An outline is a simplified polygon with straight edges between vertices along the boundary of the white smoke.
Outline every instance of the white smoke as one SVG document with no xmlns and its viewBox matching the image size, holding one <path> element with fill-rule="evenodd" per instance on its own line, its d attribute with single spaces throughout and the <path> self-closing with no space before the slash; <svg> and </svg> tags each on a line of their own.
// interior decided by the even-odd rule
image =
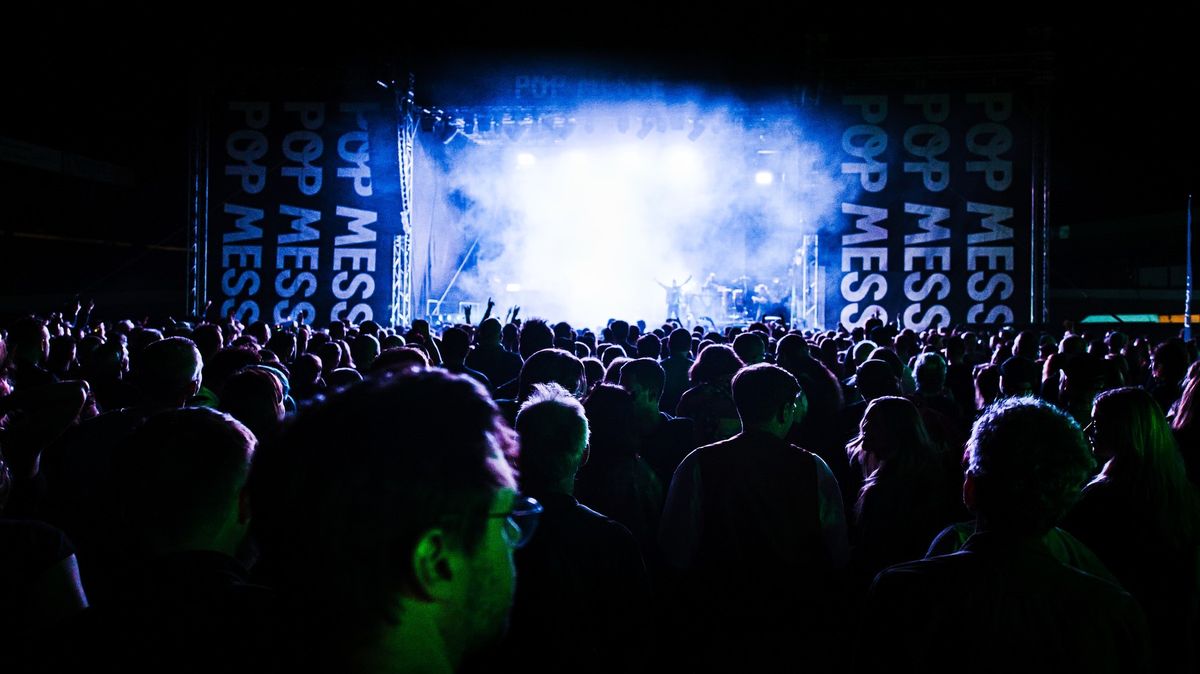
<svg viewBox="0 0 1200 674">
<path fill-rule="evenodd" d="M 590 105 L 560 116 L 570 121 L 550 142 L 536 125 L 514 141 L 472 145 L 448 154 L 436 183 L 467 198 L 460 225 L 468 242 L 478 238 L 479 265 L 464 272 L 454 284 L 468 297 L 482 301 L 491 295 L 501 308 L 520 304 L 522 314 L 594 327 L 613 317 L 659 324 L 666 316 L 665 292 L 659 285 L 691 279 L 684 292 L 695 292 L 710 273 L 722 284 L 744 275 L 764 280 L 785 275 L 804 234 L 813 232 L 836 211 L 839 187 L 817 141 L 806 136 L 804 125 L 795 113 L 748 121 L 731 107 L 639 103 Z M 770 185 L 757 184 L 756 173 L 771 172 Z"/>
</svg>

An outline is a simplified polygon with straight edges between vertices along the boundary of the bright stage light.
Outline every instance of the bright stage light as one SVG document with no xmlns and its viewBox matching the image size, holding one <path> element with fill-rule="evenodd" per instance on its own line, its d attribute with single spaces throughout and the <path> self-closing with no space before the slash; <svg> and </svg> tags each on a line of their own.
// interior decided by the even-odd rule
<svg viewBox="0 0 1200 674">
<path fill-rule="evenodd" d="M 796 211 L 797 196 L 770 154 L 786 152 L 772 147 L 756 156 L 753 131 L 725 123 L 722 111 L 684 111 L 673 115 L 645 106 L 592 107 L 575 114 L 576 120 L 598 119 L 592 134 L 574 133 L 566 140 L 534 147 L 511 142 L 470 146 L 450 173 L 449 184 L 469 197 L 472 208 L 463 214 L 470 235 L 482 238 L 476 271 L 466 271 L 457 283 L 471 296 L 520 298 L 523 315 L 540 316 L 596 328 L 608 316 L 657 323 L 667 312 L 665 284 L 692 279 L 687 291 L 694 292 L 709 272 L 734 277 L 750 264 L 772 269 L 786 266 L 794 247 L 795 232 L 781 226 L 748 241 L 746 222 L 782 223 Z M 837 193 L 832 188 L 818 194 L 811 189 L 805 193 L 804 214 L 828 211 Z M 659 131 L 658 121 L 670 122 L 677 116 L 681 123 Z"/>
<path fill-rule="evenodd" d="M 617 165 L 624 170 L 632 170 L 641 167 L 641 156 L 636 146 L 627 146 L 620 149 L 617 153 Z"/>
</svg>

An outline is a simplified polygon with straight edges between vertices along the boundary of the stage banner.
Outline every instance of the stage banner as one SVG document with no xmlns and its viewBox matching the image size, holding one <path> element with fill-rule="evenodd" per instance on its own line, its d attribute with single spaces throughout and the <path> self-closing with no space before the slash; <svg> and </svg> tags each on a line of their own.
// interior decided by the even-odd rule
<svg viewBox="0 0 1200 674">
<path fill-rule="evenodd" d="M 1031 320 L 1031 149 L 1033 122 L 1018 89 L 893 93 L 857 92 L 828 97 L 823 104 L 826 120 L 833 124 L 829 150 L 834 170 L 845 189 L 822 231 L 820 249 L 825 279 L 825 328 L 862 326 L 871 317 L 916 330 L 959 324 L 1006 324 Z"/>
<path fill-rule="evenodd" d="M 242 321 L 264 320 L 276 324 L 298 321 L 320 325 L 344 318 L 356 323 L 371 319 L 386 325 L 391 314 L 394 238 L 402 231 L 395 100 L 390 91 L 354 100 L 315 100 L 275 97 L 267 101 L 218 97 L 211 112 L 208 256 L 208 296 L 223 316 L 232 311 Z"/>
</svg>

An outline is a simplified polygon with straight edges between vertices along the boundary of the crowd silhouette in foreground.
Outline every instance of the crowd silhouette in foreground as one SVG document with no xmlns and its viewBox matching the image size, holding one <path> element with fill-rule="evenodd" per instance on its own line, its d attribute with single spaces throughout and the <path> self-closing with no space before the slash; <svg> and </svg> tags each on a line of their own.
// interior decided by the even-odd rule
<svg viewBox="0 0 1200 674">
<path fill-rule="evenodd" d="M 1200 667 L 1200 517 L 1196 342 L 1095 332 L 946 328 L 917 332 L 872 320 L 854 330 L 800 331 L 769 322 L 718 331 L 613 320 L 597 331 L 534 319 L 386 329 L 375 322 L 280 326 L 211 315 L 194 321 L 97 321 L 80 306 L 12 321 L 0 335 L 0 671 L 650 672 L 782 669 L 828 671 L 1197 671 Z"/>
</svg>

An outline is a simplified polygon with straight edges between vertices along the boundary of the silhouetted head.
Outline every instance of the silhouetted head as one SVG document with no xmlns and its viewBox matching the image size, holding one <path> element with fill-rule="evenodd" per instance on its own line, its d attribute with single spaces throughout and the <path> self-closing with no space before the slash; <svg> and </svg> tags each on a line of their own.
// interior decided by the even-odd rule
<svg viewBox="0 0 1200 674">
<path fill-rule="evenodd" d="M 5 340 L 8 360 L 19 363 L 39 365 L 45 362 L 49 351 L 50 334 L 45 322 L 41 318 L 31 317 L 25 317 L 14 322 L 8 329 L 8 333 Z"/>
<path fill-rule="evenodd" d="M 917 357 L 916 366 L 914 374 L 918 388 L 923 393 L 935 394 L 939 392 L 945 387 L 947 366 L 946 362 L 938 353 L 926 352 Z"/>
<path fill-rule="evenodd" d="M 523 365 L 518 378 L 518 400 L 524 401 L 532 392 L 534 385 L 540 383 L 555 383 L 575 395 L 582 396 L 586 389 L 586 382 L 582 362 L 572 354 L 562 350 L 547 348 L 532 354 Z"/>
<path fill-rule="evenodd" d="M 609 326 L 612 342 L 619 344 L 624 344 L 628 341 L 630 330 L 630 326 L 626 321 L 617 319 L 613 321 Z"/>
<path fill-rule="evenodd" d="M 199 351 L 191 340 L 181 337 L 171 337 L 154 342 L 145 348 L 137 360 L 132 375 L 148 404 L 157 407 L 182 407 L 201 387 L 203 362 Z"/>
<path fill-rule="evenodd" d="M 901 394 L 900 383 L 891 365 L 887 361 L 871 359 L 864 362 L 856 371 L 855 384 L 859 392 L 865 400 L 869 401 L 882 396 L 897 396 Z"/>
<path fill-rule="evenodd" d="M 590 435 L 591 456 L 598 461 L 632 456 L 637 453 L 638 431 L 630 421 L 636 414 L 636 404 L 631 393 L 622 387 L 607 383 L 600 383 L 588 394 L 583 403 L 589 425 Z"/>
<path fill-rule="evenodd" d="M 484 345 L 497 345 L 500 343 L 502 327 L 501 323 L 496 317 L 490 317 L 481 323 L 476 334 L 476 343 Z"/>
<path fill-rule="evenodd" d="M 1078 499 L 1082 488 L 1095 464 L 1078 424 L 1061 410 L 1037 398 L 1020 397 L 1004 399 L 987 408 L 974 425 L 968 445 L 969 463 L 963 499 L 977 513 L 981 530 L 997 531 L 1016 536 L 1039 537 L 1055 525 Z"/>
<path fill-rule="evenodd" d="M 525 493 L 536 495 L 548 492 L 572 493 L 575 476 L 584 459 L 589 440 L 588 422 L 582 405 L 572 394 L 556 384 L 535 384 L 530 396 L 522 405 L 516 417 L 515 429 L 520 437 L 520 482 Z"/>
<path fill-rule="evenodd" d="M 765 361 L 766 353 L 766 344 L 762 337 L 758 334 L 753 332 L 747 332 L 738 335 L 734 340 L 733 345 L 734 350 L 745 364 L 750 365 L 760 363 Z"/>
<path fill-rule="evenodd" d="M 734 403 L 744 428 L 758 427 L 767 424 L 782 426 L 784 433 L 796 418 L 797 397 L 802 390 L 795 377 L 783 369 L 773 365 L 761 363 L 742 368 L 733 379 L 732 388 Z"/>
<path fill-rule="evenodd" d="M 451 327 L 444 331 L 441 338 L 441 354 L 445 363 L 455 365 L 462 364 L 467 356 L 469 351 L 470 338 L 466 331 L 459 328 Z"/>
<path fill-rule="evenodd" d="M 154 553 L 182 550 L 210 550 L 233 556 L 242 544 L 249 526 L 250 511 L 243 493 L 256 443 L 255 435 L 244 425 L 229 415 L 205 408 L 183 408 L 162 412 L 151 417 L 131 436 L 127 449 L 119 455 L 121 491 L 126 521 L 136 532 L 139 545 Z"/>
<path fill-rule="evenodd" d="M 515 498 L 516 483 L 508 460 L 517 444 L 485 390 L 472 379 L 433 369 L 366 380 L 306 411 L 274 442 L 263 447 L 255 456 L 250 485 L 256 535 L 265 561 L 275 571 L 274 586 L 283 598 L 284 614 L 304 631 L 300 646 L 315 650 L 314 659 L 323 665 L 375 657 L 391 648 L 393 657 L 405 657 L 418 633 L 440 635 L 437 643 L 421 646 L 441 650 L 448 667 L 456 669 L 464 656 L 497 640 L 504 631 L 515 585 L 511 547 L 519 545 L 531 528 Z"/>
<path fill-rule="evenodd" d="M 275 436 L 281 427 L 285 415 L 283 386 L 277 376 L 260 366 L 253 366 L 236 373 L 227 380 L 219 392 L 220 406 L 221 411 L 228 413 L 251 429 L 257 437 L 265 441 Z"/>
<path fill-rule="evenodd" d="M 381 349 L 379 342 L 374 336 L 361 334 L 354 338 L 351 344 L 351 352 L 356 367 L 363 371 L 368 371 L 374 361 L 380 353 Z"/>
<path fill-rule="evenodd" d="M 881 396 L 870 401 L 859 426 L 858 434 L 847 447 L 848 454 L 862 465 L 868 478 L 879 466 L 892 462 L 895 468 L 905 464 L 914 465 L 931 460 L 935 454 L 935 447 L 917 407 L 907 398 L 893 396 Z"/>
<path fill-rule="evenodd" d="M 727 345 L 713 344 L 701 350 L 695 361 L 689 369 L 689 379 L 692 384 L 726 384 L 730 382 L 735 374 L 745 365 L 733 348 Z"/>
<path fill-rule="evenodd" d="M 691 334 L 685 328 L 677 328 L 670 333 L 668 340 L 668 348 L 670 355 L 680 355 L 689 353 L 691 348 L 692 340 Z"/>
<path fill-rule="evenodd" d="M 527 360 L 535 353 L 544 349 L 554 348 L 554 333 L 548 324 L 542 319 L 533 318 L 526 321 L 522 324 L 519 337 L 519 352 L 523 359 Z"/>
<path fill-rule="evenodd" d="M 280 360 L 285 364 L 289 364 L 293 362 L 296 356 L 297 342 L 296 333 L 284 331 L 280 331 L 272 335 L 265 347 L 279 356 Z"/>
<path fill-rule="evenodd" d="M 1036 363 L 1029 359 L 1018 356 L 1013 356 L 1003 361 L 1000 367 L 1000 384 L 1001 394 L 1005 396 L 1025 396 L 1035 394 L 1040 388 L 1040 375 Z"/>
<path fill-rule="evenodd" d="M 658 337 L 653 334 L 647 334 L 640 337 L 636 344 L 638 358 L 652 358 L 657 359 L 661 354 L 661 343 Z"/>
</svg>

